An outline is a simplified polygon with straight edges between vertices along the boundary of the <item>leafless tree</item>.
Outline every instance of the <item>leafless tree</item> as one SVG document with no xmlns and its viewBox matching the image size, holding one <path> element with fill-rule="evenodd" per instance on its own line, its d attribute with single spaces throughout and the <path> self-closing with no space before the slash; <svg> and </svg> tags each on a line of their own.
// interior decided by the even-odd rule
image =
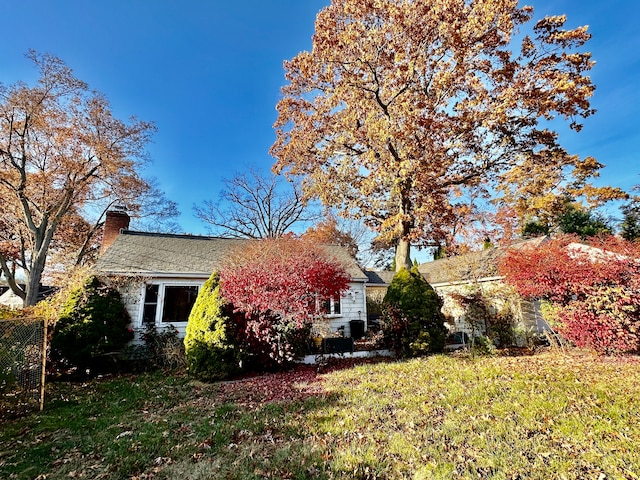
<svg viewBox="0 0 640 480">
<path fill-rule="evenodd" d="M 252 238 L 278 238 L 290 231 L 294 224 L 312 221 L 320 217 L 304 201 L 299 184 L 287 181 L 283 178 L 270 174 L 266 176 L 252 168 L 246 173 L 237 173 L 230 179 L 223 179 L 225 187 L 220 194 L 218 201 L 206 200 L 202 206 L 194 205 L 195 215 L 208 224 L 212 233 L 229 237 Z"/>
</svg>

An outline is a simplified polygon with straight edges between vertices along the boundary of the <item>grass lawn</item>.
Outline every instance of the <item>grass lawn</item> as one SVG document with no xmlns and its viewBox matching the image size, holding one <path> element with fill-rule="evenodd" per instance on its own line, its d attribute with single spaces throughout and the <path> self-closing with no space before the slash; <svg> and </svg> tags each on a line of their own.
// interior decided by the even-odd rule
<svg viewBox="0 0 640 480">
<path fill-rule="evenodd" d="M 106 478 L 163 479 L 403 479 L 459 478 L 534 479 L 640 479 L 640 358 L 601 358 L 574 353 L 514 357 L 467 357 L 437 356 L 409 361 L 360 364 L 319 374 L 311 367 L 227 383 L 209 385 L 191 381 L 182 374 L 155 373 L 99 379 L 81 384 L 49 384 L 45 411 L 20 420 L 0 421 L 0 479 Z"/>
</svg>

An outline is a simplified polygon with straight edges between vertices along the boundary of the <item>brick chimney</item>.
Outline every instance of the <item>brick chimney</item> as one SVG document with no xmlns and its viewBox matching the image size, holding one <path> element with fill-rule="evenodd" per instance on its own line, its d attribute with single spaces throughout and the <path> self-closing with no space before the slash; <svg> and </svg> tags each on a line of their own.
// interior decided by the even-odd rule
<svg viewBox="0 0 640 480">
<path fill-rule="evenodd" d="M 122 230 L 126 230 L 129 226 L 130 218 L 123 207 L 118 209 L 107 211 L 104 226 L 103 237 L 100 250 L 101 256 L 116 239 Z"/>
</svg>

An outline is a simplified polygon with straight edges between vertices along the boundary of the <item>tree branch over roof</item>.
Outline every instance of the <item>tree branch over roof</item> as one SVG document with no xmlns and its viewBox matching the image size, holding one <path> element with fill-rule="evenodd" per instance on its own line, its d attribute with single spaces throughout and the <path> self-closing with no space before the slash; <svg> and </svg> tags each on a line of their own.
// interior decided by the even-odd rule
<svg viewBox="0 0 640 480">
<path fill-rule="evenodd" d="M 148 159 L 145 147 L 155 130 L 153 123 L 141 121 L 133 117 L 126 122 L 113 117 L 109 102 L 103 94 L 90 90 L 86 83 L 76 78 L 70 68 L 61 60 L 53 55 L 30 52 L 26 55 L 39 71 L 40 77 L 32 87 L 21 81 L 8 86 L 0 84 L 0 197 L 4 202 L 0 219 L 12 225 L 10 238 L 1 238 L 0 255 L 11 278 L 13 270 L 7 263 L 23 268 L 27 276 L 26 289 L 22 291 L 12 286 L 15 293 L 23 297 L 27 306 L 35 303 L 52 242 L 57 238 L 57 248 L 64 247 L 65 234 L 59 229 L 60 225 L 73 225 L 72 216 L 100 210 L 96 203 L 118 200 L 135 212 L 140 208 L 140 202 L 153 188 L 152 184 L 140 176 L 139 170 Z M 91 236 L 96 230 L 84 229 Z M 73 230 L 67 238 L 81 230 Z"/>
</svg>

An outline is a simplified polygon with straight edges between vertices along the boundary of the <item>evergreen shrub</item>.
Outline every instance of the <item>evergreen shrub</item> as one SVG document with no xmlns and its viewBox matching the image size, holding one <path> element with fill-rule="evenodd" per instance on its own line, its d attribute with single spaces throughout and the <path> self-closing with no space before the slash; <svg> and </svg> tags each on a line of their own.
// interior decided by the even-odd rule
<svg viewBox="0 0 640 480">
<path fill-rule="evenodd" d="M 51 360 L 60 368 L 76 368 L 80 374 L 88 370 L 93 374 L 100 373 L 113 368 L 117 355 L 111 355 L 119 353 L 133 337 L 133 331 L 130 327 L 130 318 L 119 293 L 116 289 L 103 283 L 97 276 L 90 276 L 83 286 L 72 291 L 63 305 L 61 313 L 56 323 L 51 343 Z"/>
<path fill-rule="evenodd" d="M 416 266 L 409 271 L 405 269 L 398 271 L 389 286 L 383 302 L 383 329 L 387 345 L 395 351 L 397 355 L 404 357 L 443 351 L 446 334 L 445 317 L 441 311 L 442 301 L 435 291 L 418 271 Z"/>
<path fill-rule="evenodd" d="M 185 347 L 187 370 L 190 375 L 204 381 L 212 381 L 228 378 L 239 371 L 242 358 L 238 340 L 238 325 L 235 320 L 232 306 L 223 299 L 220 290 L 218 273 L 214 272 L 201 288 L 188 320 L 184 342 Z"/>
</svg>

